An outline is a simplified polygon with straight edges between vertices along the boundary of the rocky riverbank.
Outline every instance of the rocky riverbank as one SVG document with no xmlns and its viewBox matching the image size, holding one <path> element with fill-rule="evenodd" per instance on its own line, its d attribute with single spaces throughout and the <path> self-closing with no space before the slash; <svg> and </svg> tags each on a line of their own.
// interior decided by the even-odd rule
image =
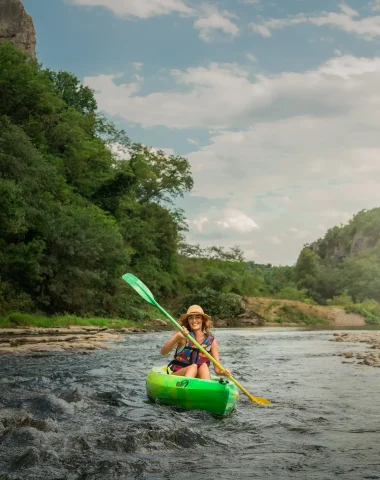
<svg viewBox="0 0 380 480">
<path fill-rule="evenodd" d="M 155 320 L 149 325 L 144 325 L 145 328 L 133 327 L 114 328 L 93 326 L 75 326 L 42 328 L 44 327 L 6 328 L 0 328 L 0 354 L 25 353 L 37 353 L 51 351 L 80 351 L 84 353 L 90 351 L 108 348 L 107 343 L 115 341 L 122 341 L 126 334 L 134 334 L 171 328 L 165 321 Z M 353 343 L 364 343 L 369 346 L 369 350 L 364 352 L 356 353 L 352 351 L 346 351 L 341 354 L 345 361 L 357 359 L 360 364 L 380 367 L 380 332 L 366 331 L 351 333 L 335 333 L 329 341 Z M 227 322 L 215 322 L 215 327 L 249 327 L 272 326 L 258 318 L 243 318 L 236 319 L 230 326 Z"/>
<path fill-rule="evenodd" d="M 87 326 L 72 326 L 66 327 L 43 328 L 39 327 L 17 328 L 8 328 L 0 329 L 0 354 L 23 353 L 34 353 L 50 351 L 74 350 L 83 352 L 107 348 L 107 343 L 111 341 L 120 341 L 124 339 L 125 334 L 139 333 L 146 330 L 139 328 L 125 328 L 113 329 L 105 327 Z"/>
<path fill-rule="evenodd" d="M 357 360 L 356 364 L 378 367 L 380 367 L 380 332 L 366 332 L 344 333 L 336 333 L 329 341 L 353 343 L 364 343 L 369 346 L 367 351 L 356 353 L 351 350 L 347 350 L 341 354 L 344 358 L 344 363 L 353 363 Z M 352 359 L 354 361 L 348 361 L 348 359 Z"/>
</svg>

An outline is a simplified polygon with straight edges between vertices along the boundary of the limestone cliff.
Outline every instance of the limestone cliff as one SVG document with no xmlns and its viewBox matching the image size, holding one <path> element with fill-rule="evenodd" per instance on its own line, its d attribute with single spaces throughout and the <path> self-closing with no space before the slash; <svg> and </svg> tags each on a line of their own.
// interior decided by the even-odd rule
<svg viewBox="0 0 380 480">
<path fill-rule="evenodd" d="M 0 42 L 6 40 L 12 43 L 20 49 L 35 59 L 35 50 L 36 44 L 35 31 L 32 19 L 26 12 L 22 3 L 21 0 L 0 0 Z"/>
</svg>

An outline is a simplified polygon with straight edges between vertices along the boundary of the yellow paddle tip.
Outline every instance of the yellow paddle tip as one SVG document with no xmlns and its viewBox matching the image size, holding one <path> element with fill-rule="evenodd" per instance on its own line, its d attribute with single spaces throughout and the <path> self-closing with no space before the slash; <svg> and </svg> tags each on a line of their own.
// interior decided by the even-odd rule
<svg viewBox="0 0 380 480">
<path fill-rule="evenodd" d="M 255 397 L 251 395 L 249 397 L 251 401 L 257 403 L 265 405 L 268 405 L 272 403 L 267 399 L 259 397 Z"/>
</svg>

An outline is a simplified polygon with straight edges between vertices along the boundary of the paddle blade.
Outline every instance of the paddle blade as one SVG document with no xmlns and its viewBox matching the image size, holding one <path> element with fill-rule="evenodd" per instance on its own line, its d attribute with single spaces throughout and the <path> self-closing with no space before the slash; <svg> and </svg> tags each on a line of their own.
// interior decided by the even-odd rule
<svg viewBox="0 0 380 480">
<path fill-rule="evenodd" d="M 271 404 L 272 403 L 268 400 L 264 398 L 260 397 L 255 397 L 248 392 L 232 375 L 229 375 L 228 378 L 235 383 L 236 386 L 241 389 L 244 394 L 248 396 L 249 399 L 253 402 L 265 405 Z M 221 367 L 218 364 L 219 368 Z"/>
<path fill-rule="evenodd" d="M 258 404 L 268 405 L 272 403 L 267 399 L 260 397 L 254 397 L 251 395 L 249 395 L 250 400 L 253 402 L 260 403 Z"/>
<path fill-rule="evenodd" d="M 156 302 L 152 293 L 149 289 L 144 283 L 131 273 L 126 274 L 121 277 L 125 281 L 145 300 L 149 303 L 154 306 L 157 306 L 157 302 Z"/>
</svg>

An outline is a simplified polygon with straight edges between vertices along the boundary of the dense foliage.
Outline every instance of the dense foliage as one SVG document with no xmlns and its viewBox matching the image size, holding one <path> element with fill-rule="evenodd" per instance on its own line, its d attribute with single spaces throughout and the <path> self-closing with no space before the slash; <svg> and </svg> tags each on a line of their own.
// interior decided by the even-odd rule
<svg viewBox="0 0 380 480">
<path fill-rule="evenodd" d="M 158 297 L 175 293 L 178 281 L 177 247 L 185 226 L 181 212 L 172 208 L 173 198 L 192 188 L 190 167 L 186 159 L 173 155 L 169 156 L 132 142 L 125 135 L 98 113 L 93 92 L 81 84 L 75 76 L 66 72 L 55 73 L 44 69 L 8 43 L 0 46 L 0 306 L 3 311 L 14 310 L 75 313 L 80 315 L 97 314 L 140 318 L 143 314 L 139 308 L 141 302 L 119 279 L 125 271 L 136 271 L 141 279 L 147 282 Z M 128 161 L 119 161 L 112 152 L 114 144 L 128 154 Z"/>
</svg>

